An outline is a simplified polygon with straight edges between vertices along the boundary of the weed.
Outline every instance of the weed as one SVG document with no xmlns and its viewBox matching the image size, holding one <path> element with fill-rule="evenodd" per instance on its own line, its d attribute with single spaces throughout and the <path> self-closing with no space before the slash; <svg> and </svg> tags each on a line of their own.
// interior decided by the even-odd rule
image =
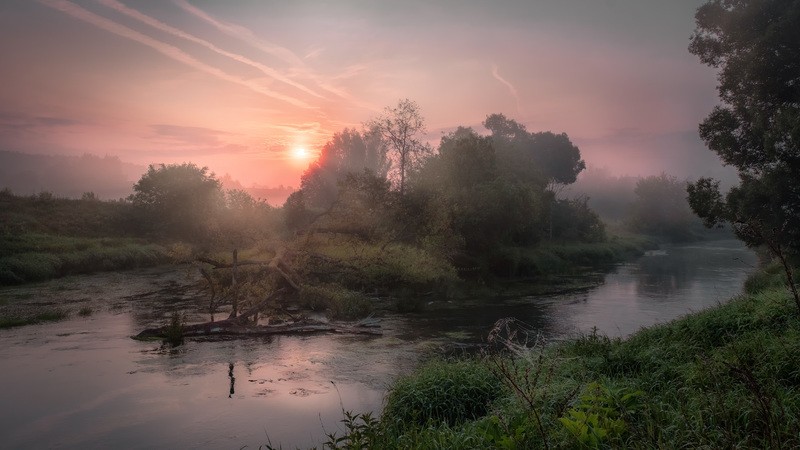
<svg viewBox="0 0 800 450">
<path fill-rule="evenodd" d="M 174 347 L 181 346 L 184 342 L 184 318 L 178 311 L 174 311 L 171 316 L 165 333 L 164 342 Z"/>
</svg>

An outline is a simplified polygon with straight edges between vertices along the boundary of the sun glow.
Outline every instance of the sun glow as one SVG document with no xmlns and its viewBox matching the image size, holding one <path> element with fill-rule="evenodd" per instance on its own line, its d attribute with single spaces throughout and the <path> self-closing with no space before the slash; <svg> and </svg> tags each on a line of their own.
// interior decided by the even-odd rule
<svg viewBox="0 0 800 450">
<path fill-rule="evenodd" d="M 299 160 L 303 160 L 308 158 L 310 155 L 309 151 L 305 147 L 297 146 L 299 147 L 295 147 L 292 151 L 292 155 L 293 159 Z"/>
</svg>

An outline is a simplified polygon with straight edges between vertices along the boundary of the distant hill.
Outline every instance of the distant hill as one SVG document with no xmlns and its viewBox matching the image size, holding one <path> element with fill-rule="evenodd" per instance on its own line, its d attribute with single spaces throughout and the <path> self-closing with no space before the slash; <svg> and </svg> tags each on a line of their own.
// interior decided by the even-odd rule
<svg viewBox="0 0 800 450">
<path fill-rule="evenodd" d="M 76 156 L 33 154 L 5 151 L 0 151 L 0 189 L 6 188 L 19 195 L 27 195 L 48 191 L 59 197 L 78 198 L 85 192 L 93 192 L 100 199 L 116 199 L 126 197 L 132 193 L 132 186 L 146 170 L 145 166 L 123 162 L 116 156 L 100 156 L 88 154 Z"/>
</svg>

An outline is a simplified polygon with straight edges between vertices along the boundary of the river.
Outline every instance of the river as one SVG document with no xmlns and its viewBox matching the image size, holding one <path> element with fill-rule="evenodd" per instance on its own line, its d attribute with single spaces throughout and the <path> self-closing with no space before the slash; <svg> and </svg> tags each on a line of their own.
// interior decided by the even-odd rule
<svg viewBox="0 0 800 450">
<path fill-rule="evenodd" d="M 744 280 L 757 266 L 756 256 L 737 241 L 716 241 L 687 245 L 666 246 L 635 261 L 610 268 L 597 288 L 557 295 L 521 296 L 488 302 L 477 299 L 449 305 L 435 304 L 420 313 L 382 318 L 383 336 L 297 336 L 217 341 L 191 341 L 175 349 L 129 339 L 141 329 L 163 323 L 170 310 L 197 308 L 203 293 L 185 287 L 195 275 L 184 268 L 161 268 L 69 278 L 0 290 L 0 311 L 13 307 L 59 305 L 73 312 L 68 320 L 0 331 L 0 448 L 256 448 L 266 443 L 287 448 L 318 446 L 325 438 L 325 432 L 338 432 L 343 408 L 359 412 L 380 410 L 385 389 L 396 377 L 413 369 L 422 357 L 452 343 L 479 343 L 497 319 L 511 316 L 523 321 L 549 339 L 596 331 L 613 336 L 625 336 L 644 326 L 660 323 L 723 302 L 740 292 Z M 92 308 L 92 315 L 78 316 L 79 308 Z"/>
</svg>

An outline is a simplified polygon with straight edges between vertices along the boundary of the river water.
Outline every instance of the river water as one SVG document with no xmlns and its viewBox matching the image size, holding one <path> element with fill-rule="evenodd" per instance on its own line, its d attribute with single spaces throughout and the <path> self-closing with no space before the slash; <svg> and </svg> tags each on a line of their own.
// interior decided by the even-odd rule
<svg viewBox="0 0 800 450">
<path fill-rule="evenodd" d="M 743 282 L 757 264 L 756 256 L 736 241 L 715 241 L 696 244 L 664 247 L 633 262 L 611 268 L 597 287 L 567 294 L 508 298 L 491 301 L 469 301 L 446 305 L 437 301 L 422 313 L 382 318 L 382 336 L 296 336 L 199 342 L 193 340 L 174 350 L 129 338 L 144 328 L 162 324 L 172 309 L 197 309 L 203 293 L 185 288 L 195 275 L 187 269 L 163 268 L 61 279 L 34 285 L 0 290 L 0 313 L 26 306 L 60 305 L 73 313 L 67 320 L 0 331 L 0 448 L 256 448 L 266 443 L 287 448 L 318 446 L 329 432 L 338 432 L 343 410 L 379 412 L 385 390 L 396 377 L 413 369 L 422 356 L 451 344 L 480 342 L 497 319 L 516 316 L 549 339 L 596 331 L 622 337 L 642 327 L 663 322 L 723 302 L 740 292 Z M 94 313 L 84 317 L 75 312 L 88 306 Z"/>
</svg>

